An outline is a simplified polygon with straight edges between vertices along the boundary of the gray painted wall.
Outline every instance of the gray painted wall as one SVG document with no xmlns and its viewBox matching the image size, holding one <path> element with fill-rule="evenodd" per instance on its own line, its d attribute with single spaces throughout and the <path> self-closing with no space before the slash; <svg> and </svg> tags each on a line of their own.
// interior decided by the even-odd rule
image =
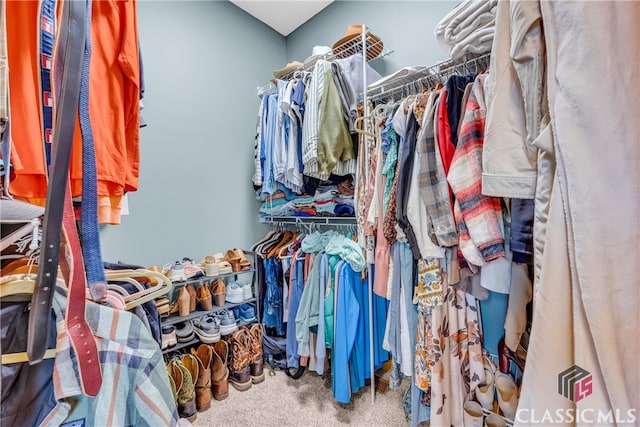
<svg viewBox="0 0 640 427">
<path fill-rule="evenodd" d="M 139 190 L 129 195 L 130 215 L 123 217 L 120 226 L 102 226 L 101 239 L 104 260 L 120 260 L 145 265 L 162 264 L 188 256 L 200 261 L 204 255 L 236 247 L 249 247 L 265 230 L 257 222 L 258 206 L 251 185 L 253 170 L 253 148 L 258 104 L 255 87 L 264 84 L 273 70 L 279 68 L 286 58 L 284 37 L 229 2 L 179 1 L 139 1 L 138 6 L 139 34 L 143 54 L 146 88 L 143 115 L 148 127 L 141 129 L 141 164 Z"/>
<path fill-rule="evenodd" d="M 298 60 L 302 61 L 311 54 L 313 46 L 320 45 L 331 46 L 345 35 L 347 28 L 350 24 L 365 24 L 376 35 L 383 39 L 385 50 L 391 48 L 394 52 L 385 57 L 374 60 L 370 64 L 383 76 L 390 74 L 405 66 L 418 65 L 432 65 L 449 57 L 448 52 L 442 49 L 437 43 L 433 32 L 436 25 L 443 17 L 453 9 L 458 2 L 454 1 L 335 1 L 310 20 L 287 37 L 287 61 Z"/>
<path fill-rule="evenodd" d="M 258 207 L 250 182 L 253 172 L 253 141 L 259 100 L 255 90 L 269 81 L 274 71 L 293 59 L 304 60 L 315 45 L 331 45 L 343 36 L 349 24 L 366 24 L 395 53 L 371 63 L 381 75 L 387 75 L 402 67 L 412 65 L 431 65 L 449 56 L 436 44 L 432 29 L 455 5 L 456 1 L 340 1 L 333 3 L 286 38 L 227 1 L 142 1 L 138 2 L 139 33 L 143 52 L 146 90 L 143 115 L 148 126 L 141 130 L 141 164 L 139 190 L 129 196 L 130 216 L 123 216 L 121 225 L 101 227 L 102 258 L 109 261 L 120 260 L 144 265 L 163 264 L 187 256 L 200 260 L 205 255 L 235 247 L 248 247 L 266 232 L 266 228 L 257 222 Z"/>
</svg>

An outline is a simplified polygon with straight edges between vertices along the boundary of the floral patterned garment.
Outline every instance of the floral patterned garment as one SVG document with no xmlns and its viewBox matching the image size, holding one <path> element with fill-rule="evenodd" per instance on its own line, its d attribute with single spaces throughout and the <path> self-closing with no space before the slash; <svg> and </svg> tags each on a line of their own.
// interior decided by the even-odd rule
<svg viewBox="0 0 640 427">
<path fill-rule="evenodd" d="M 432 322 L 432 308 L 443 304 L 444 300 L 443 275 L 439 259 L 435 258 L 418 260 L 418 282 L 414 292 L 413 303 L 418 305 L 418 326 L 416 332 L 416 340 L 414 370 L 414 380 L 416 387 L 424 391 L 428 391 L 431 380 L 431 368 L 433 359 Z M 424 404 L 429 405 L 430 395 L 425 393 Z"/>
<path fill-rule="evenodd" d="M 478 303 L 472 295 L 449 287 L 446 294 L 444 304 L 433 308 L 431 315 L 431 327 L 426 323 L 426 333 L 428 366 L 431 370 L 430 385 L 431 425 L 463 425 L 463 405 L 471 396 L 484 374 L 483 368 Z"/>
</svg>

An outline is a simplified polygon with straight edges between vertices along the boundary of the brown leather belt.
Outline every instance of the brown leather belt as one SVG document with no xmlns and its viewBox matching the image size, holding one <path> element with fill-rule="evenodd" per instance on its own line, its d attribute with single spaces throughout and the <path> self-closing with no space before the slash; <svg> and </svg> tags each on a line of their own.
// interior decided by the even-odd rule
<svg viewBox="0 0 640 427">
<path fill-rule="evenodd" d="M 85 14 L 87 5 L 85 0 L 63 2 L 62 17 L 54 58 L 54 85 L 56 105 L 56 120 L 53 141 L 52 165 L 49 177 L 38 273 L 29 316 L 27 351 L 30 365 L 41 361 L 46 350 L 51 322 L 51 306 L 54 293 L 59 263 L 69 289 L 66 316 L 67 329 L 77 360 L 83 392 L 90 396 L 97 396 L 102 380 L 97 348 L 93 334 L 85 320 L 85 296 L 86 280 L 71 198 L 68 173 L 78 108 L 83 54 L 85 45 Z M 66 245 L 61 247 L 61 238 L 64 234 Z"/>
</svg>

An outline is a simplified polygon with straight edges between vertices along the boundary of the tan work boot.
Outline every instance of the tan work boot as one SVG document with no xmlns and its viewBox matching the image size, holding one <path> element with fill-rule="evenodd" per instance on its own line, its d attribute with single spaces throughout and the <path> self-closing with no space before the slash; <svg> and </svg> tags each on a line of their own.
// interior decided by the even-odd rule
<svg viewBox="0 0 640 427">
<path fill-rule="evenodd" d="M 212 397 L 211 390 L 211 378 L 212 348 L 206 344 L 202 344 L 196 349 L 192 348 L 191 352 L 197 361 L 198 365 L 198 376 L 195 384 L 196 402 L 197 411 L 202 412 L 208 410 L 211 406 L 211 401 Z"/>
<path fill-rule="evenodd" d="M 233 333 L 229 339 L 229 343 L 231 347 L 232 359 L 230 365 L 229 381 L 238 391 L 245 391 L 251 388 L 252 383 L 250 373 L 250 358 L 251 336 L 247 328 L 244 326 L 237 331 Z"/>
<path fill-rule="evenodd" d="M 228 386 L 229 370 L 227 366 L 228 350 L 228 345 L 226 341 L 222 340 L 217 342 L 213 345 L 211 379 L 213 384 L 212 387 L 214 400 L 223 400 L 227 398 L 229 394 Z"/>
<path fill-rule="evenodd" d="M 167 370 L 175 385 L 177 400 L 177 407 L 180 418 L 184 418 L 193 423 L 197 417 L 197 413 L 195 399 L 195 392 L 194 390 L 190 372 L 183 365 L 180 360 L 174 360 L 169 363 Z"/>
<path fill-rule="evenodd" d="M 250 327 L 251 344 L 250 345 L 250 374 L 253 385 L 260 383 L 265 379 L 263 368 L 263 353 L 262 346 L 263 326 L 259 322 Z"/>
</svg>

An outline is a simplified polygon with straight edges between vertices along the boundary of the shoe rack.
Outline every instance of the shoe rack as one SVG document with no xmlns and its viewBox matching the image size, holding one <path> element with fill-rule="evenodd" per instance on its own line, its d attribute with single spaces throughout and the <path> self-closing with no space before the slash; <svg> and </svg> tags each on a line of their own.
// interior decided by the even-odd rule
<svg viewBox="0 0 640 427">
<path fill-rule="evenodd" d="M 238 327 L 252 324 L 260 321 L 261 316 L 257 302 L 260 290 L 256 278 L 256 254 L 252 251 L 243 250 L 251 264 L 249 269 L 212 276 L 206 276 L 173 283 L 173 287 L 168 296 L 171 303 L 173 303 L 177 297 L 177 291 L 182 287 L 191 284 L 196 290 L 199 286 L 216 281 L 218 279 L 224 279 L 227 286 L 232 282 L 239 279 L 239 277 L 251 274 L 251 278 L 250 285 L 253 291 L 253 297 L 238 303 L 225 302 L 224 306 L 218 306 L 214 304 L 211 310 L 202 310 L 198 308 L 186 316 L 180 316 L 176 313 L 163 318 L 161 318 L 161 326 L 168 326 L 195 319 L 208 314 L 214 314 L 225 310 L 231 310 L 235 307 L 245 304 L 250 304 L 254 306 L 256 314 L 256 320 L 247 322 L 239 319 L 235 320 Z M 196 337 L 188 342 L 179 342 L 175 345 L 161 351 L 166 358 L 169 353 L 175 352 L 192 346 L 197 345 L 201 342 L 197 334 Z M 229 277 L 233 280 L 228 281 Z"/>
</svg>

